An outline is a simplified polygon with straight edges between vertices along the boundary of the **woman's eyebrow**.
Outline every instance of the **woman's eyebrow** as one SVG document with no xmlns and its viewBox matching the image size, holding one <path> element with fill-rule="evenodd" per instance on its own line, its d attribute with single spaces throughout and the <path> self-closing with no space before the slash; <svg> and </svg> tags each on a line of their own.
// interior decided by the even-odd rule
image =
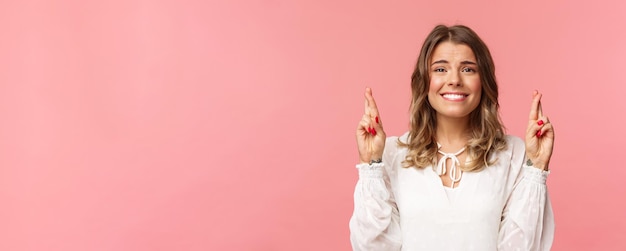
<svg viewBox="0 0 626 251">
<path fill-rule="evenodd" d="M 436 61 L 431 64 L 432 65 L 440 63 L 448 63 L 448 61 L 443 59 L 441 60 Z"/>
<path fill-rule="evenodd" d="M 466 60 L 467 61 L 462 61 L 461 64 L 464 64 L 477 65 L 476 63 L 472 61 Z"/>
<path fill-rule="evenodd" d="M 462 65 L 476 65 L 478 64 L 474 62 L 469 60 L 466 60 L 461 62 Z M 446 64 L 449 63 L 447 60 L 443 59 L 442 60 L 438 60 L 433 62 L 431 65 L 436 65 L 434 64 L 442 63 Z"/>
</svg>

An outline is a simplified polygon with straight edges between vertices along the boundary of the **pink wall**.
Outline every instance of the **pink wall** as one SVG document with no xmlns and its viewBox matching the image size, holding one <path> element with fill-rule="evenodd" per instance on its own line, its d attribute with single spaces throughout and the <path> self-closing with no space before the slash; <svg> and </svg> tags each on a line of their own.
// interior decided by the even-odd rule
<svg viewBox="0 0 626 251">
<path fill-rule="evenodd" d="M 556 126 L 557 142 L 549 184 L 558 224 L 554 250 L 626 250 L 626 216 L 624 152 L 625 64 L 626 2 L 572 1 L 451 1 L 279 1 L 2 1 L 0 12 L 0 250 L 18 251 L 139 250 L 349 250 L 348 222 L 352 209 L 352 191 L 357 178 L 354 130 L 362 112 L 362 92 L 365 86 L 373 87 L 389 135 L 399 135 L 408 128 L 409 78 L 421 43 L 434 24 L 466 24 L 475 29 L 489 45 L 496 61 L 504 120 L 511 134 L 522 135 L 533 89 L 544 91 L 544 110 Z"/>
</svg>

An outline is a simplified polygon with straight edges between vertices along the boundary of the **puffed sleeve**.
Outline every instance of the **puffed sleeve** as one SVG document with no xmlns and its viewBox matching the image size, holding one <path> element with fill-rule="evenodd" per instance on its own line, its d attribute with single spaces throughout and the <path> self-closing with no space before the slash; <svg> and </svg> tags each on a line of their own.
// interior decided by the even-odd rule
<svg viewBox="0 0 626 251">
<path fill-rule="evenodd" d="M 519 170 L 516 174 L 512 191 L 507 201 L 503 211 L 499 234 L 498 250 L 550 250 L 554 236 L 554 232 L 555 226 L 553 213 L 547 190 L 546 180 L 549 172 L 531 166 L 527 166 L 525 162 L 525 150 L 520 150 L 520 148 L 524 149 L 523 141 L 515 146 L 518 154 L 514 154 L 511 162 L 512 168 Z"/>
<path fill-rule="evenodd" d="M 354 195 L 354 211 L 349 223 L 350 231 L 350 238 L 353 250 L 400 250 L 402 245 L 401 240 L 401 234 L 399 222 L 399 214 L 390 183 L 390 169 L 393 168 L 393 162 L 396 145 L 396 137 L 391 137 L 387 139 L 382 163 L 366 164 L 358 164 L 359 179 L 356 185 Z"/>
</svg>

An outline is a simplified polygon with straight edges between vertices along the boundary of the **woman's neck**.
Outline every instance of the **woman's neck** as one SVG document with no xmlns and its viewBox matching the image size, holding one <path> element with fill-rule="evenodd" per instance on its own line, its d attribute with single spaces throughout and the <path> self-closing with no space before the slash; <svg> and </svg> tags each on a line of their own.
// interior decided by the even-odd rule
<svg viewBox="0 0 626 251">
<path fill-rule="evenodd" d="M 452 148 L 452 150 L 465 146 L 470 138 L 469 123 L 469 117 L 461 118 L 438 117 L 437 120 L 436 135 L 437 142 L 441 144 L 443 148 Z"/>
</svg>

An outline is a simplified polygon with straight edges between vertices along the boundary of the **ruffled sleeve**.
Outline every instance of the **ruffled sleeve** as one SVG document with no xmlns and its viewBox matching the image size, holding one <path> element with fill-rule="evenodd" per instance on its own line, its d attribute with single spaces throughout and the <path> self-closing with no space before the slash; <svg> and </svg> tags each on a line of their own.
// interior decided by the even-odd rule
<svg viewBox="0 0 626 251">
<path fill-rule="evenodd" d="M 516 174 L 512 190 L 504 208 L 499 233 L 499 237 L 498 250 L 550 250 L 554 236 L 555 225 L 553 212 L 548 195 L 546 180 L 549 172 L 530 166 L 528 166 L 524 163 L 525 157 L 523 153 L 513 157 L 511 163 L 513 166 L 510 168 L 519 170 Z M 523 141 L 521 146 L 517 146 L 518 153 L 524 148 Z"/>
<path fill-rule="evenodd" d="M 393 193 L 390 183 L 390 175 L 393 175 L 393 160 L 395 155 L 396 141 L 397 137 L 390 137 L 387 140 L 382 163 L 368 164 L 359 164 L 356 166 L 359 172 L 359 179 L 356 185 L 354 195 L 354 210 L 349 224 L 350 230 L 350 238 L 353 250 L 400 250 L 402 245 L 399 221 L 399 214 Z"/>
</svg>

